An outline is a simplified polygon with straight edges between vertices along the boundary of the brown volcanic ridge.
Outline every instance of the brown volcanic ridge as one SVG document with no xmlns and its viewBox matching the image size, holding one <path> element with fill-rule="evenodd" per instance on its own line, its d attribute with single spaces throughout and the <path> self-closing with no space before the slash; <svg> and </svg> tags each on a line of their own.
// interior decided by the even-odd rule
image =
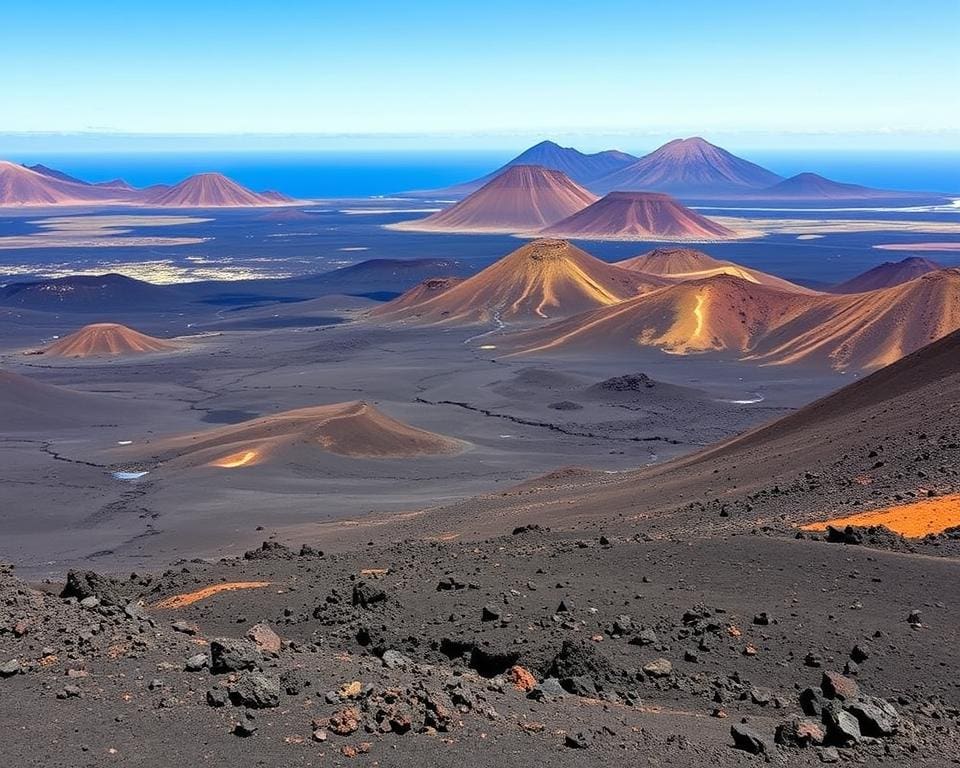
<svg viewBox="0 0 960 768">
<path fill-rule="evenodd" d="M 498 232 L 521 232 L 538 230 L 588 206 L 596 200 L 596 196 L 574 182 L 562 172 L 533 165 L 516 165 L 510 167 L 480 188 L 456 204 L 421 220 L 402 222 L 390 226 L 397 229 L 427 231 Z"/>
<path fill-rule="evenodd" d="M 261 207 L 283 205 L 291 202 L 289 198 L 273 193 L 259 194 L 239 184 L 220 173 L 202 173 L 190 177 L 167 189 L 161 189 L 156 193 L 145 198 L 144 204 L 157 207 L 202 208 L 241 207 Z"/>
<path fill-rule="evenodd" d="M 395 312 L 413 308 L 436 297 L 463 282 L 465 278 L 453 277 L 437 277 L 426 279 L 393 300 L 374 309 L 370 312 L 371 316 L 389 315 Z"/>
<path fill-rule="evenodd" d="M 592 181 L 602 177 L 637 160 L 634 156 L 615 150 L 608 150 L 591 154 L 585 154 L 573 148 L 561 146 L 550 140 L 539 143 L 527 149 L 504 165 L 483 177 L 440 189 L 422 190 L 405 194 L 420 197 L 461 198 L 475 191 L 511 167 L 519 165 L 538 166 L 563 172 L 568 177 L 579 184 L 589 186 Z"/>
<path fill-rule="evenodd" d="M 114 423 L 121 412 L 133 410 L 133 406 L 102 395 L 75 391 L 67 388 L 49 384 L 8 371 L 0 371 L 0 429 L 7 431 L 30 431 L 76 427 L 88 427 L 97 423 Z"/>
<path fill-rule="evenodd" d="M 773 275 L 728 261 L 716 259 L 701 251 L 688 248 L 657 248 L 643 254 L 615 263 L 619 267 L 665 278 L 669 280 L 679 282 L 721 275 L 728 275 L 741 278 L 747 281 L 800 293 L 815 293 L 814 291 Z"/>
<path fill-rule="evenodd" d="M 157 207 L 206 208 L 229 207 L 274 207 L 293 204 L 298 202 L 278 192 L 255 193 L 218 173 L 205 173 L 190 177 L 174 186 L 158 185 L 139 190 L 120 180 L 91 184 L 44 166 L 26 167 L 6 161 L 0 161 L 0 207 L 38 207 L 84 205 L 137 205 Z"/>
<path fill-rule="evenodd" d="M 121 324 L 111 323 L 94 323 L 86 326 L 46 347 L 41 353 L 47 356 L 58 357 L 83 358 L 101 356 L 122 356 L 173 351 L 179 349 L 176 345 L 167 341 L 146 335 Z"/>
<path fill-rule="evenodd" d="M 136 198 L 134 191 L 118 187 L 104 187 L 86 184 L 60 173 L 41 167 L 43 172 L 5 161 L 0 161 L 0 206 L 19 206 L 28 207 L 35 206 L 78 205 L 93 203 L 128 202 Z"/>
<path fill-rule="evenodd" d="M 799 294 L 725 275 L 682 283 L 533 330 L 501 336 L 499 344 L 520 354 L 554 351 L 584 350 L 593 353 L 604 350 L 618 355 L 633 347 L 656 347 L 674 355 L 726 350 L 762 364 L 809 364 L 843 370 L 871 369 L 888 364 L 960 327 L 960 270 L 951 269 L 929 274 L 900 286 L 854 295 Z"/>
<path fill-rule="evenodd" d="M 391 320 L 412 320 L 428 323 L 457 323 L 462 324 L 534 320 L 565 316 L 602 306 L 609 306 L 663 285 L 660 279 L 621 269 L 604 262 L 563 240 L 543 239 L 525 245 L 473 276 L 434 296 L 424 295 L 424 301 L 414 302 L 404 295 L 382 307 L 377 314 Z"/>
<path fill-rule="evenodd" d="M 774 185 L 749 195 L 764 199 L 803 200 L 847 200 L 888 199 L 900 197 L 925 197 L 922 193 L 892 191 L 876 189 L 854 184 L 837 182 L 814 173 L 804 172 L 783 180 Z"/>
<path fill-rule="evenodd" d="M 591 188 L 604 192 L 614 190 L 649 190 L 662 191 L 680 195 L 705 196 L 765 188 L 782 181 L 782 177 L 760 166 L 745 160 L 699 137 L 673 140 L 633 163 L 591 183 Z"/>
<path fill-rule="evenodd" d="M 943 269 L 943 266 L 929 259 L 913 256 L 897 262 L 886 262 L 834 287 L 834 292 L 841 293 L 856 293 L 894 286 L 907 282 L 928 273 Z"/>
<path fill-rule="evenodd" d="M 364 401 L 353 401 L 297 409 L 188 435 L 164 439 L 145 445 L 151 459 L 180 468 L 200 467 L 235 468 L 254 466 L 270 461 L 309 463 L 316 452 L 331 453 L 354 458 L 398 459 L 457 453 L 465 447 L 460 441 L 413 427 L 392 418 Z"/>
<path fill-rule="evenodd" d="M 583 525 L 620 516 L 631 530 L 643 520 L 649 533 L 660 527 L 675 532 L 685 522 L 689 537 L 708 535 L 711 528 L 728 520 L 749 530 L 765 523 L 780 526 L 842 519 L 850 514 L 911 509 L 906 499 L 926 497 L 930 489 L 951 506 L 937 527 L 925 521 L 923 531 L 939 530 L 958 523 L 958 483 L 953 468 L 960 439 L 960 332 L 955 332 L 779 420 L 704 451 L 657 466 L 619 475 L 580 473 L 570 478 L 527 483 L 515 493 L 502 493 L 436 510 L 434 523 L 470 535 L 481 535 L 510 526 L 532 522 L 550 526 Z M 905 536 L 917 526 L 904 523 Z M 895 521 L 895 513 L 883 517 Z"/>
<path fill-rule="evenodd" d="M 588 207 L 542 230 L 541 234 L 561 237 L 604 240 L 725 240 L 740 237 L 736 232 L 689 209 L 670 196 L 662 193 L 614 191 Z"/>
</svg>

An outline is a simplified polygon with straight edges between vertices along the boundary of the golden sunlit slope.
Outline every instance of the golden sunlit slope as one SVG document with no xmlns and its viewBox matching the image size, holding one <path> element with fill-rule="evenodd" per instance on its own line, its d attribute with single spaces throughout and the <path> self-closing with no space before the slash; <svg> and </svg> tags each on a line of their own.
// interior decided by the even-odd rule
<svg viewBox="0 0 960 768">
<path fill-rule="evenodd" d="M 199 467 L 240 468 L 272 461 L 310 462 L 317 451 L 358 458 L 405 458 L 456 453 L 465 447 L 459 441 L 413 427 L 392 418 L 365 402 L 354 401 L 293 410 L 183 436 L 163 439 L 147 444 L 145 449 L 121 451 L 126 456 L 135 456 L 145 461 L 144 450 L 149 451 L 150 458 L 177 467 Z"/>
<path fill-rule="evenodd" d="M 621 351 L 637 346 L 654 346 L 676 354 L 723 350 L 746 352 L 788 312 L 806 304 L 801 296 L 729 276 L 723 276 L 678 283 L 612 306 L 577 315 L 541 328 L 502 337 L 499 345 L 524 353 L 571 349 Z"/>
<path fill-rule="evenodd" d="M 256 193 L 219 173 L 201 173 L 190 177 L 167 189 L 163 189 L 145 199 L 145 205 L 158 207 L 196 208 L 241 207 L 262 207 L 284 205 L 290 202 L 289 198 L 279 198 L 275 194 L 263 195 Z"/>
<path fill-rule="evenodd" d="M 704 278 L 720 275 L 728 275 L 741 278 L 750 282 L 800 293 L 816 293 L 811 290 L 795 284 L 782 278 L 729 261 L 716 259 L 703 252 L 689 248 L 657 248 L 643 254 L 615 263 L 616 266 L 677 281 L 684 281 Z"/>
<path fill-rule="evenodd" d="M 111 355 L 128 355 L 174 351 L 178 348 L 175 344 L 143 334 L 123 325 L 114 323 L 98 323 L 88 325 L 43 349 L 43 355 L 54 357 L 69 357 L 80 358 Z"/>
<path fill-rule="evenodd" d="M 574 182 L 562 172 L 532 165 L 512 166 L 458 203 L 421 220 L 402 222 L 391 228 L 426 231 L 501 232 L 525 232 L 538 230 L 588 206 L 596 200 L 596 196 Z"/>
<path fill-rule="evenodd" d="M 799 294 L 727 276 L 684 282 L 608 307 L 585 313 L 538 329 L 502 336 L 498 345 L 519 354 L 573 349 L 623 351 L 632 347 L 649 346 L 680 354 L 725 350 L 737 352 L 742 358 L 766 364 L 810 364 L 842 369 L 870 369 L 889 364 L 960 327 L 960 270 L 942 270 L 893 288 L 853 295 Z"/>
<path fill-rule="evenodd" d="M 533 320 L 566 316 L 601 306 L 608 306 L 660 286 L 659 279 L 624 270 L 601 261 L 563 240 L 537 240 L 523 246 L 484 270 L 436 296 L 416 304 L 403 301 L 403 297 L 385 306 L 380 315 L 391 320 L 406 319 L 429 323 L 476 323 Z"/>
<path fill-rule="evenodd" d="M 561 237 L 606 240 L 725 240 L 739 237 L 738 233 L 689 209 L 670 196 L 662 193 L 614 191 L 591 205 L 543 229 L 541 234 Z"/>
<path fill-rule="evenodd" d="M 920 348 L 960 328 L 960 270 L 949 269 L 929 273 L 917 279 L 889 288 L 852 295 L 814 297 L 805 311 L 792 317 L 784 317 L 775 332 L 768 334 L 749 357 L 766 363 L 827 362 L 836 369 L 869 369 L 887 365 Z"/>
<path fill-rule="evenodd" d="M 393 300 L 374 309 L 370 312 L 371 316 L 388 315 L 399 310 L 403 310 L 417 306 L 436 297 L 463 282 L 464 278 L 454 277 L 438 277 L 430 278 L 419 283 L 412 288 Z"/>
</svg>

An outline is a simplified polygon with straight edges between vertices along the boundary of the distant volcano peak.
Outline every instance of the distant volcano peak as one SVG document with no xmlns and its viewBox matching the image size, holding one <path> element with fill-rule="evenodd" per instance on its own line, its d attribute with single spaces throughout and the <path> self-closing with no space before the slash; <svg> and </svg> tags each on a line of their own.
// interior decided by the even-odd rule
<svg viewBox="0 0 960 768">
<path fill-rule="evenodd" d="M 533 164 L 520 164 L 509 167 L 482 187 L 454 205 L 419 221 L 399 223 L 395 228 L 425 231 L 524 232 L 535 231 L 584 208 L 596 200 L 595 196 L 560 171 Z"/>
<path fill-rule="evenodd" d="M 146 203 L 159 207 L 204 208 L 235 207 L 257 207 L 276 206 L 284 202 L 273 197 L 257 193 L 218 172 L 204 172 L 193 175 L 168 189 L 162 189 L 147 199 Z"/>
<path fill-rule="evenodd" d="M 714 195 L 768 187 L 781 181 L 782 177 L 760 166 L 738 157 L 700 137 L 672 140 L 628 166 L 597 180 L 592 186 L 601 191 L 624 190 L 653 190 L 686 195 Z"/>
</svg>

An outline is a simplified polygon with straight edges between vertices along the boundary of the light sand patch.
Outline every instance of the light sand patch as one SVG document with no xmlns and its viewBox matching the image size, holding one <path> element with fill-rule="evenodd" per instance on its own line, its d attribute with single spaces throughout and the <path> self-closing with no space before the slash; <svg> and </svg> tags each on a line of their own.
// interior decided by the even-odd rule
<svg viewBox="0 0 960 768">
<path fill-rule="evenodd" d="M 188 245 L 206 242 L 212 239 L 208 237 L 164 237 L 131 235 L 137 228 L 150 227 L 166 227 L 206 223 L 212 219 L 181 216 L 92 215 L 53 217 L 29 221 L 40 230 L 32 234 L 0 237 L 0 249 L 123 247 L 155 247 Z"/>
<path fill-rule="evenodd" d="M 206 223 L 213 220 L 209 218 L 184 216 L 140 215 L 91 215 L 87 216 L 73 216 L 51 217 L 29 221 L 44 229 L 65 232 L 79 232 L 92 234 L 106 230 L 129 230 L 138 227 L 159 227 Z"/>
<path fill-rule="evenodd" d="M 0 250 L 47 248 L 163 247 L 171 247 L 200 244 L 214 239 L 206 237 L 119 237 L 87 238 L 69 237 L 44 233 L 38 233 L 33 235 L 4 237 L 0 238 Z"/>
<path fill-rule="evenodd" d="M 918 538 L 931 534 L 942 533 L 945 529 L 960 525 L 960 493 L 942 497 L 927 499 L 911 503 L 834 519 L 802 526 L 802 530 L 815 531 L 825 531 L 828 525 L 838 529 L 849 525 L 858 526 L 872 526 L 881 525 L 906 537 Z"/>
<path fill-rule="evenodd" d="M 440 208 L 417 208 L 395 209 L 379 209 L 375 208 L 365 209 L 358 209 L 349 208 L 345 209 L 340 209 L 339 213 L 349 215 L 368 215 L 391 214 L 420 213 L 435 213 L 443 209 Z"/>
<path fill-rule="evenodd" d="M 220 593 L 225 592 L 268 587 L 272 582 L 260 581 L 254 582 L 229 582 L 208 586 L 189 593 L 179 594 L 165 598 L 151 606 L 156 609 L 178 609 L 191 605 Z"/>
<path fill-rule="evenodd" d="M 901 232 L 947 234 L 960 234 L 960 223 L 936 221 L 859 220 L 843 220 L 767 219 L 724 217 L 713 217 L 713 221 L 740 232 L 747 230 L 764 233 L 801 235 L 870 232 Z"/>
<path fill-rule="evenodd" d="M 270 270 L 210 261 L 189 259 L 190 264 L 179 264 L 167 259 L 132 262 L 103 260 L 79 270 L 73 262 L 46 264 L 39 268 L 28 263 L 0 267 L 0 276 L 18 276 L 22 275 L 44 279 L 74 276 L 99 276 L 109 272 L 160 285 L 183 283 L 207 280 L 230 281 L 266 278 L 278 279 L 292 276 L 292 273 L 281 270 Z M 270 262 L 266 259 L 249 259 L 248 261 Z"/>
<path fill-rule="evenodd" d="M 872 246 L 874 249 L 896 251 L 960 251 L 960 242 L 926 242 L 922 243 L 907 243 L 877 244 Z"/>
</svg>

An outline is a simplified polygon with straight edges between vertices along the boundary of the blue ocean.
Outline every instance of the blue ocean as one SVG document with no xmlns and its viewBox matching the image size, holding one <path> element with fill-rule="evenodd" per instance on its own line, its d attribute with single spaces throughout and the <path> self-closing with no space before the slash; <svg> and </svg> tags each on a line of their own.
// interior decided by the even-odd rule
<svg viewBox="0 0 960 768">
<path fill-rule="evenodd" d="M 219 171 L 256 190 L 274 189 L 302 198 L 351 198 L 389 195 L 404 191 L 436 188 L 482 176 L 509 160 L 516 152 L 391 151 L 207 152 L 203 151 L 138 153 L 27 153 L 9 159 L 28 164 L 41 163 L 92 182 L 121 178 L 136 186 L 176 182 L 192 174 L 205 171 Z M 811 170 L 834 180 L 880 188 L 941 192 L 960 192 L 960 152 L 924 152 L 796 151 L 784 152 L 737 150 L 738 154 L 785 176 Z"/>
</svg>

